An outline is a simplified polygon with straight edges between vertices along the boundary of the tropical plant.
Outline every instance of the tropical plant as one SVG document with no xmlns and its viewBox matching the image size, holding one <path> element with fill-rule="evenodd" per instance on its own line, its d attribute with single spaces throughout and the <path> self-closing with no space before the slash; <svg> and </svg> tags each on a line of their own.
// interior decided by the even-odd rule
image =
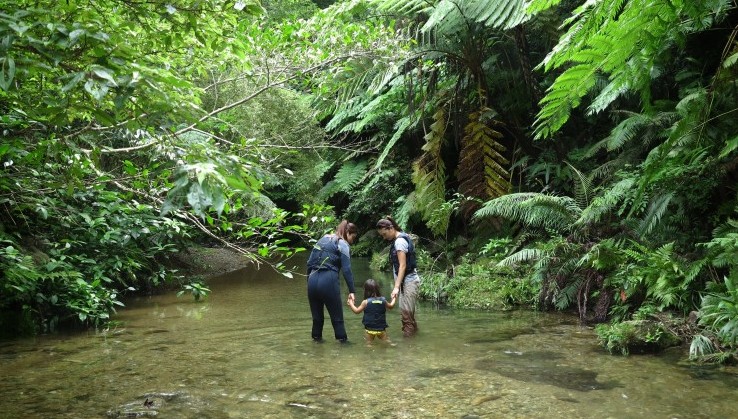
<svg viewBox="0 0 738 419">
<path fill-rule="evenodd" d="M 177 296 L 180 297 L 185 294 L 189 294 L 193 297 L 196 302 L 198 302 L 206 297 L 212 291 L 205 286 L 201 280 L 192 280 L 191 282 L 182 286 L 182 290 L 177 293 Z"/>
<path fill-rule="evenodd" d="M 414 191 L 405 192 L 404 205 L 396 211 L 404 222 L 414 213 L 419 214 L 437 236 L 445 234 L 447 223 L 441 222 L 435 209 L 453 195 L 449 190 L 449 183 L 461 183 L 459 192 L 471 198 L 457 214 L 468 219 L 477 200 L 486 200 L 510 191 L 509 156 L 515 142 L 525 139 L 517 126 L 503 124 L 507 116 L 492 101 L 497 90 L 521 85 L 519 77 L 500 64 L 497 53 L 513 49 L 501 32 L 516 27 L 516 40 L 524 43 L 525 37 L 519 25 L 525 17 L 521 2 L 459 2 L 443 0 L 429 3 L 415 2 L 377 1 L 371 2 L 384 13 L 392 13 L 402 18 L 403 36 L 415 38 L 418 47 L 397 49 L 397 54 L 370 66 L 352 66 L 344 76 L 352 76 L 352 82 L 343 84 L 336 96 L 335 107 L 328 109 L 332 117 L 327 126 L 334 134 L 349 133 L 371 136 L 373 147 L 382 151 L 370 167 L 369 176 L 379 174 L 390 152 L 397 152 L 404 140 L 411 148 L 420 146 L 420 153 L 411 151 L 409 156 L 414 159 L 413 170 Z M 532 80 L 529 66 L 526 81 Z M 393 131 L 387 140 L 387 130 Z"/>
</svg>

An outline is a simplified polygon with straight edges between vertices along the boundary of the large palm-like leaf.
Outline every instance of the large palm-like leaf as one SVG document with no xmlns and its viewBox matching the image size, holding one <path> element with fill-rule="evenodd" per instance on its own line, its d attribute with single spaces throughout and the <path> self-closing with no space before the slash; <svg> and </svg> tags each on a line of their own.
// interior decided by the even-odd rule
<svg viewBox="0 0 738 419">
<path fill-rule="evenodd" d="M 547 70 L 567 67 L 557 78 L 541 102 L 542 108 L 537 117 L 536 130 L 538 138 L 549 137 L 559 130 L 568 119 L 572 110 L 580 105 L 583 97 L 594 89 L 596 75 L 603 74 L 608 75 L 608 84 L 601 90 L 588 109 L 589 113 L 597 113 L 605 109 L 615 100 L 627 92 L 639 94 L 645 104 L 650 103 L 650 90 L 652 79 L 657 77 L 664 62 L 669 59 L 669 49 L 682 41 L 686 35 L 706 29 L 723 17 L 732 3 L 728 0 L 719 0 L 673 3 L 667 0 L 612 1 L 587 2 L 580 6 L 566 22 L 568 30 L 541 65 Z M 549 0 L 534 1 L 529 6 L 530 11 L 540 11 L 556 3 Z"/>
<path fill-rule="evenodd" d="M 513 221 L 523 223 L 526 227 L 537 228 L 544 228 L 554 231 L 567 232 L 579 217 L 582 211 L 574 199 L 564 196 L 555 196 L 536 193 L 516 193 L 503 196 L 486 202 L 474 215 L 474 219 L 482 219 L 488 217 L 503 217 Z"/>
</svg>

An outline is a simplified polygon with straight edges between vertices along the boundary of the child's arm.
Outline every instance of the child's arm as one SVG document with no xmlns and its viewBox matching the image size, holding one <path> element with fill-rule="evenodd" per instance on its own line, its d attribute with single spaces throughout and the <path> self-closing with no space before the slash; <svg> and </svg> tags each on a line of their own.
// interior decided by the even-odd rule
<svg viewBox="0 0 738 419">
<path fill-rule="evenodd" d="M 391 300 L 391 301 L 385 303 L 386 308 L 391 310 L 395 305 L 396 303 L 397 297 L 395 296 L 393 296 Z"/>
<path fill-rule="evenodd" d="M 357 307 L 351 299 L 347 299 L 347 303 L 353 312 L 357 314 L 362 313 L 365 308 L 367 304 L 367 300 L 363 300 L 361 304 Z"/>
</svg>

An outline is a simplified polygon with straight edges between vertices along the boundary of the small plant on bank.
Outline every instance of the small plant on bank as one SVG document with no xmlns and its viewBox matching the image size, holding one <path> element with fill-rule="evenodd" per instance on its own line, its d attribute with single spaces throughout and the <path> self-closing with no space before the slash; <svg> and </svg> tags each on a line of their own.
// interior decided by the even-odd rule
<svg viewBox="0 0 738 419">
<path fill-rule="evenodd" d="M 184 285 L 182 290 L 180 290 L 177 294 L 178 297 L 188 293 L 192 295 L 195 301 L 197 302 L 206 297 L 212 291 L 204 285 L 200 280 L 194 280 L 188 284 Z"/>
</svg>

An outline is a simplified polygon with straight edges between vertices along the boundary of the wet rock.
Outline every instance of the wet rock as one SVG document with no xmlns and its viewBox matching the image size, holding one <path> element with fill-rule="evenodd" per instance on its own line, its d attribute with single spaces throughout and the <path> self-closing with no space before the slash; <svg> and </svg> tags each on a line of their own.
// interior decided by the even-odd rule
<svg viewBox="0 0 738 419">
<path fill-rule="evenodd" d="M 129 402 L 107 411 L 107 417 L 112 418 L 141 418 L 154 417 L 158 416 L 159 412 L 167 403 L 176 402 L 184 396 L 183 393 L 173 392 L 149 392 L 141 396 L 137 400 Z"/>
<path fill-rule="evenodd" d="M 498 394 L 495 394 L 491 395 L 486 395 L 478 396 L 473 399 L 471 403 L 473 406 L 477 406 L 487 402 L 496 400 L 502 397 L 502 395 Z"/>
<path fill-rule="evenodd" d="M 432 368 L 430 369 L 422 370 L 416 373 L 415 372 L 415 376 L 423 378 L 434 378 L 449 375 L 461 373 L 462 371 L 457 369 L 451 368 Z"/>
</svg>

